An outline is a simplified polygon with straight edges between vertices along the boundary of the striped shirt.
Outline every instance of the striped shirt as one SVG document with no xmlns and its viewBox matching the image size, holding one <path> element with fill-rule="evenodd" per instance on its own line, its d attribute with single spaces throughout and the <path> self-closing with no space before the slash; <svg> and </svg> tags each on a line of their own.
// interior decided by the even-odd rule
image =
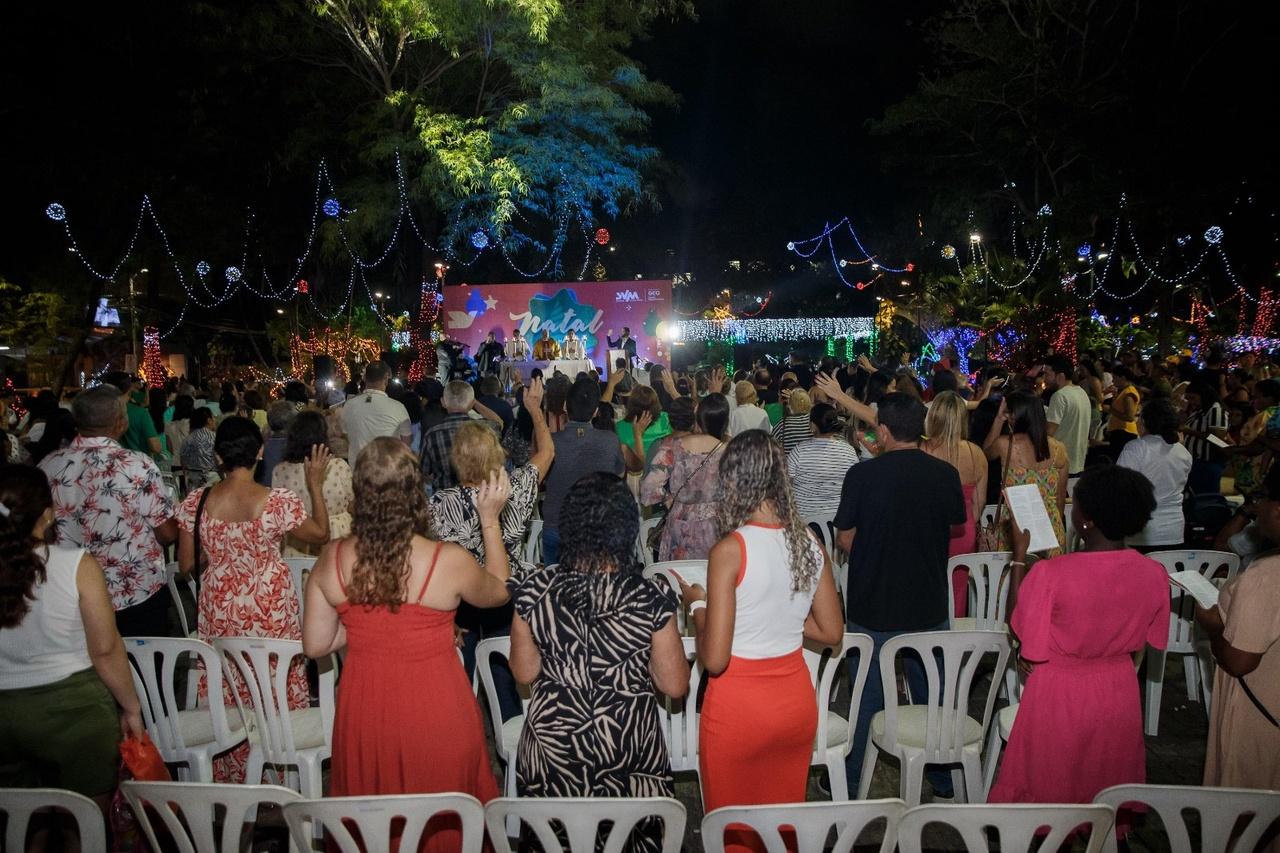
<svg viewBox="0 0 1280 853">
<path fill-rule="evenodd" d="M 812 436 L 809 413 L 785 415 L 773 428 L 772 432 L 773 436 L 781 445 L 784 452 L 788 453 L 801 443 L 808 440 Z"/>
<path fill-rule="evenodd" d="M 1214 429 L 1226 430 L 1228 426 L 1228 419 L 1220 403 L 1214 402 L 1209 408 L 1193 415 L 1185 421 L 1185 428 L 1197 432 L 1208 432 Z M 1207 439 L 1187 434 L 1184 438 L 1185 447 L 1191 452 L 1193 460 L 1204 461 L 1211 461 L 1213 457 L 1213 446 Z"/>
<path fill-rule="evenodd" d="M 847 472 L 858 460 L 858 453 L 843 438 L 833 436 L 812 438 L 799 444 L 788 454 L 787 465 L 793 488 L 798 514 L 804 518 L 833 518 L 839 507 L 844 479 Z"/>
</svg>

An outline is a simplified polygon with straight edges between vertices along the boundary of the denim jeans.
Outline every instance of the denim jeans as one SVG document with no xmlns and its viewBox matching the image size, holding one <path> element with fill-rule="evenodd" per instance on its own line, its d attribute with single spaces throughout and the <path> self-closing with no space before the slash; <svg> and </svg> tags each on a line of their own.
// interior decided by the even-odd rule
<svg viewBox="0 0 1280 853">
<path fill-rule="evenodd" d="M 560 537 L 557 529 L 544 527 L 542 533 L 542 565 L 550 565 L 558 563 L 559 552 L 560 548 Z"/>
<path fill-rule="evenodd" d="M 871 665 L 858 711 L 852 748 L 846 759 L 846 773 L 851 792 L 855 790 L 861 775 L 866 750 L 877 748 L 869 743 L 870 722 L 876 713 L 884 710 L 884 695 L 879 662 L 880 649 L 888 641 L 903 634 L 945 630 L 950 626 L 947 622 L 932 627 L 909 631 L 878 631 L 859 626 L 850 622 L 847 627 L 850 632 L 865 633 L 871 637 L 874 644 Z M 914 700 L 918 702 L 928 698 L 928 682 L 921 662 L 918 657 L 908 654 L 903 657 L 904 674 Z M 935 768 L 926 770 L 926 776 L 936 795 L 949 796 L 952 791 L 952 780 L 949 772 Z M 860 659 L 856 656 L 847 660 L 851 685 L 855 680 Z"/>
<path fill-rule="evenodd" d="M 465 631 L 462 637 L 462 650 L 464 667 L 469 679 L 474 679 L 476 666 L 476 649 L 480 640 L 500 636 L 509 636 L 514 610 L 511 603 L 495 608 L 482 609 L 473 607 L 464 602 L 459 606 L 455 620 L 456 624 Z M 503 720 L 508 720 L 523 713 L 522 705 L 514 678 L 507 663 L 499 658 L 495 661 L 492 669 L 495 687 Z"/>
</svg>

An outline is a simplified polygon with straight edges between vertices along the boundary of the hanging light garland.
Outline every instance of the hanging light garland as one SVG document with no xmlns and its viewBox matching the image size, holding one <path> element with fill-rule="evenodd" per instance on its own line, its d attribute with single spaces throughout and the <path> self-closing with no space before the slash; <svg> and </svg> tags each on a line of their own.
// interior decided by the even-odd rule
<svg viewBox="0 0 1280 853">
<path fill-rule="evenodd" d="M 874 328 L 874 320 L 868 317 L 852 318 L 744 319 L 706 320 L 679 320 L 671 324 L 674 341 L 732 341 L 736 343 L 805 340 L 821 340 L 829 337 L 858 339 L 870 337 Z"/>
<path fill-rule="evenodd" d="M 163 387 L 167 378 L 167 371 L 162 361 L 159 330 L 155 327 L 149 326 L 143 330 L 143 351 L 142 374 L 149 387 L 154 388 Z"/>
</svg>

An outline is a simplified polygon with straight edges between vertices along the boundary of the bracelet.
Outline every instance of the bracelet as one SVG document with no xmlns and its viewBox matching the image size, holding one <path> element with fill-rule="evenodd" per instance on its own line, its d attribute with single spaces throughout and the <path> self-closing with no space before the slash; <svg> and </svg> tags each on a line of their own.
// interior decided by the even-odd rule
<svg viewBox="0 0 1280 853">
<path fill-rule="evenodd" d="M 705 600 L 695 600 L 689 604 L 689 613 L 691 617 L 696 612 L 700 610 L 705 610 L 707 605 Z"/>
<path fill-rule="evenodd" d="M 1010 560 L 1008 565 L 1013 566 L 1021 566 L 1026 569 L 1027 563 L 1024 561 L 1018 561 Z"/>
</svg>

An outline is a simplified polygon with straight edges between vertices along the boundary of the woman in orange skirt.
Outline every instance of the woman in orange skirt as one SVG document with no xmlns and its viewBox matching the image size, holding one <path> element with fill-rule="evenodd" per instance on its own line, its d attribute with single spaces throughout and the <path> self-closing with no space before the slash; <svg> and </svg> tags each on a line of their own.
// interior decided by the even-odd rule
<svg viewBox="0 0 1280 853">
<path fill-rule="evenodd" d="M 816 698 L 800 646 L 806 638 L 825 644 L 840 643 L 845 629 L 830 565 L 825 553 L 796 513 L 784 455 L 778 443 L 764 431 L 745 431 L 729 442 L 720 465 L 721 491 L 718 522 L 722 536 L 709 554 L 707 587 L 682 585 L 683 599 L 690 609 L 696 630 L 698 657 L 710 677 L 701 713 L 699 752 L 704 805 L 707 813 L 720 807 L 804 802 L 817 719 Z M 764 850 L 759 838 L 748 830 L 731 826 L 725 836 L 727 850 Z"/>
</svg>

